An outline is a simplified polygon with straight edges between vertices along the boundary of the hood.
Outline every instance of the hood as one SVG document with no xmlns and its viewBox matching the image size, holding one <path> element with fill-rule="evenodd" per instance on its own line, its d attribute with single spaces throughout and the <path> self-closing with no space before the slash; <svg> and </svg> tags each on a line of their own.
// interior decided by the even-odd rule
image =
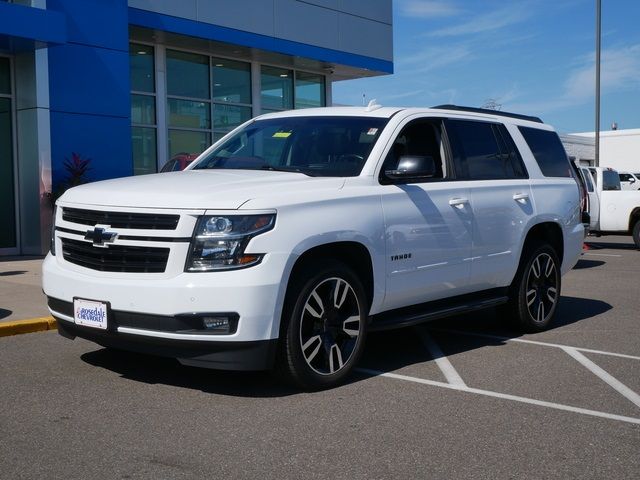
<svg viewBox="0 0 640 480">
<path fill-rule="evenodd" d="M 60 198 L 61 202 L 77 204 L 126 207 L 193 209 L 237 209 L 251 199 L 267 197 L 272 194 L 285 192 L 293 194 L 321 190 L 339 190 L 345 182 L 343 178 L 321 177 L 309 177 L 299 173 L 247 170 L 220 170 L 194 170 L 129 177 L 86 184 L 70 189 Z"/>
</svg>

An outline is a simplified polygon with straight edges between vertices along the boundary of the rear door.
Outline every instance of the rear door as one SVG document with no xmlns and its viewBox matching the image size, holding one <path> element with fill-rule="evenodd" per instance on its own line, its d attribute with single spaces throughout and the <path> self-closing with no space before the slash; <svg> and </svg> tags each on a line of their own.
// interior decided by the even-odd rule
<svg viewBox="0 0 640 480">
<path fill-rule="evenodd" d="M 525 166 L 507 129 L 503 124 L 486 121 L 450 119 L 445 124 L 451 143 L 454 158 L 463 165 L 462 177 L 469 181 L 473 223 L 472 258 L 469 285 L 474 291 L 509 285 L 519 261 L 520 246 L 525 229 L 534 213 L 531 190 Z"/>
<path fill-rule="evenodd" d="M 580 173 L 584 181 L 586 187 L 589 205 L 590 225 L 590 230 L 598 230 L 599 226 L 599 217 L 600 203 L 597 192 L 594 185 L 593 178 L 588 169 L 584 168 L 579 168 Z"/>
</svg>

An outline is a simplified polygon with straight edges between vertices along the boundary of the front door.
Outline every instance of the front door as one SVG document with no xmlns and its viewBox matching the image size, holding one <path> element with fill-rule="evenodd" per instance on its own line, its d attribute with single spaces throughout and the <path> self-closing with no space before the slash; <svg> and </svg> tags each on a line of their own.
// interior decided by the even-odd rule
<svg viewBox="0 0 640 480">
<path fill-rule="evenodd" d="M 467 182 L 456 181 L 446 157 L 441 121 L 420 119 L 411 122 L 402 128 L 385 160 L 380 174 L 382 203 L 385 224 L 387 285 L 384 309 L 391 309 L 465 293 L 470 270 L 472 215 Z M 410 183 L 394 181 L 385 177 L 385 171 L 393 170 L 402 156 L 432 156 L 437 166 L 434 177 Z"/>
</svg>

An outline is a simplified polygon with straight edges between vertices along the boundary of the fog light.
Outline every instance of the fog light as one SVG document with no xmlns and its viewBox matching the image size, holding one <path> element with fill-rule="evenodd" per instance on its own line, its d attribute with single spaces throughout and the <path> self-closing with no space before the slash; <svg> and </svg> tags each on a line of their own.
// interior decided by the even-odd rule
<svg viewBox="0 0 640 480">
<path fill-rule="evenodd" d="M 204 328 L 209 331 L 214 331 L 220 333 L 229 333 L 230 329 L 230 323 L 228 317 L 218 316 L 208 316 L 202 318 Z"/>
</svg>

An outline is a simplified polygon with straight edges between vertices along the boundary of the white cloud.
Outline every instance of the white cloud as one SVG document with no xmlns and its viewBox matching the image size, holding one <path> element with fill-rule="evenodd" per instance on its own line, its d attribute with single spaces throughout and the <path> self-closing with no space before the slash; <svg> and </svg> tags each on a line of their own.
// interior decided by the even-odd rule
<svg viewBox="0 0 640 480">
<path fill-rule="evenodd" d="M 575 66 L 569 73 L 567 78 L 558 92 L 553 92 L 543 100 L 532 102 L 508 105 L 510 109 L 541 114 L 559 110 L 565 108 L 582 105 L 595 100 L 595 54 L 579 57 L 575 62 L 569 62 Z M 601 75 L 601 95 L 617 91 L 640 90 L 640 44 L 602 50 Z"/>
<path fill-rule="evenodd" d="M 460 13 L 461 9 L 452 2 L 443 0 L 403 0 L 400 5 L 400 12 L 405 16 L 410 17 L 427 18 L 444 17 L 456 15 Z"/>
<path fill-rule="evenodd" d="M 527 3 L 514 3 L 500 9 L 477 15 L 462 23 L 452 26 L 441 28 L 429 33 L 428 36 L 444 37 L 449 36 L 458 36 L 476 34 L 494 31 L 519 23 L 531 17 L 535 10 Z"/>
<path fill-rule="evenodd" d="M 640 86 L 640 44 L 620 48 L 603 50 L 601 65 L 601 91 L 624 90 Z M 581 66 L 573 70 L 564 85 L 566 95 L 574 99 L 582 99 L 594 96 L 595 88 L 595 54 L 588 56 Z"/>
<path fill-rule="evenodd" d="M 414 73 L 430 71 L 457 63 L 463 60 L 468 60 L 472 52 L 469 46 L 465 45 L 447 46 L 446 51 L 441 47 L 428 47 L 420 51 L 399 58 L 396 63 L 398 68 L 398 73 L 404 70 L 412 69 L 410 73 Z"/>
</svg>

